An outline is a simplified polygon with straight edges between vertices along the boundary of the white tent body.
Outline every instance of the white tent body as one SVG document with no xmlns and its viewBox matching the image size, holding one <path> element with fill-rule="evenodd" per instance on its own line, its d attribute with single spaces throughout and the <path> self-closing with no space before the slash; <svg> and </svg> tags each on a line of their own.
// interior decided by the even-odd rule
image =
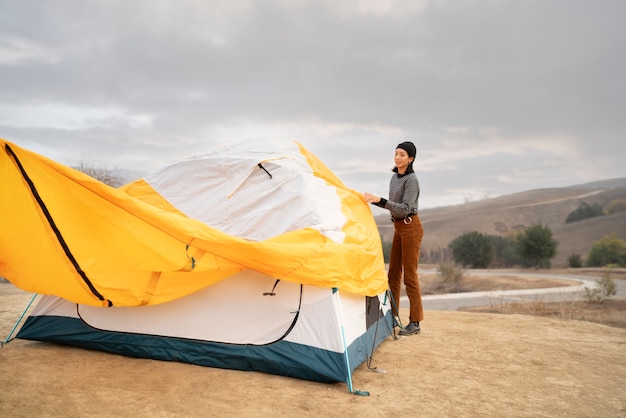
<svg viewBox="0 0 626 418">
<path fill-rule="evenodd" d="M 184 297 L 157 305 L 133 307 L 97 307 L 73 303 L 56 296 L 44 296 L 19 332 L 18 338 L 54 342 L 96 349 L 130 356 L 179 361 L 214 367 L 254 370 L 325 382 L 344 381 L 351 385 L 351 372 L 373 354 L 375 348 L 391 334 L 392 315 L 386 292 L 370 297 L 330 288 L 277 279 L 257 271 L 245 269 L 208 287 Z M 302 228 L 313 228 L 335 242 L 341 243 L 344 238 L 342 227 L 346 221 L 335 189 L 316 176 L 309 175 L 310 169 L 295 143 L 273 143 L 249 141 L 242 144 L 225 146 L 208 153 L 172 164 L 145 176 L 143 181 L 182 213 L 229 234 L 250 240 L 259 241 Z"/>
<path fill-rule="evenodd" d="M 372 355 L 373 351 L 390 333 L 389 301 L 385 301 L 385 295 L 373 298 L 282 281 L 277 284 L 273 278 L 247 270 L 217 284 L 186 297 L 155 306 L 102 308 L 75 304 L 54 296 L 43 296 L 18 334 L 18 338 L 56 342 L 138 357 L 180 361 L 207 366 L 248 370 L 256 370 L 319 381 L 347 381 L 352 371 Z"/>
</svg>

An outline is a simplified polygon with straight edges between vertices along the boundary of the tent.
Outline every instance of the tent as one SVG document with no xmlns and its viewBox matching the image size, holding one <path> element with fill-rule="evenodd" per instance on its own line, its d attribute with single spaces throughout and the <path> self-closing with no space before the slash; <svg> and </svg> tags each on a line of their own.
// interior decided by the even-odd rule
<svg viewBox="0 0 626 418">
<path fill-rule="evenodd" d="M 324 382 L 346 381 L 352 391 L 351 375 L 392 332 L 392 319 L 380 238 L 371 211 L 361 194 L 346 187 L 320 160 L 295 141 L 248 141 L 216 147 L 207 152 L 164 166 L 121 188 L 112 188 L 84 174 L 0 139 L 1 198 L 0 203 L 0 274 L 22 289 L 44 295 L 17 334 L 17 338 L 54 342 L 138 357 L 179 361 L 214 367 L 261 371 Z"/>
</svg>

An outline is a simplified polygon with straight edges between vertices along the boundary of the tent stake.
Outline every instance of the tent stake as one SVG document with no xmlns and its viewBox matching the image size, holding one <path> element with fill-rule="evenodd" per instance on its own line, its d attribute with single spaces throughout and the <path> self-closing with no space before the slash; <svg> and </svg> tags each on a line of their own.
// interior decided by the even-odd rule
<svg viewBox="0 0 626 418">
<path fill-rule="evenodd" d="M 26 307 L 22 313 L 20 317 L 13 327 L 6 339 L 2 344 L 3 345 L 11 341 L 12 340 L 11 338 L 16 329 L 28 310 L 35 299 L 38 295 L 39 294 L 35 293 Z"/>
</svg>

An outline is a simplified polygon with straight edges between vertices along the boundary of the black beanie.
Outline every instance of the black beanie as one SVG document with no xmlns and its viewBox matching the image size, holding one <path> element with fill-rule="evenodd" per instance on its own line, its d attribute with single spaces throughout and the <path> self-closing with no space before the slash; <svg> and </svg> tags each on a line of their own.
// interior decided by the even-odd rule
<svg viewBox="0 0 626 418">
<path fill-rule="evenodd" d="M 415 158 L 416 154 L 416 148 L 415 146 L 412 142 L 406 141 L 401 143 L 395 148 L 399 148 L 404 150 L 408 153 L 409 157 L 411 157 Z"/>
</svg>

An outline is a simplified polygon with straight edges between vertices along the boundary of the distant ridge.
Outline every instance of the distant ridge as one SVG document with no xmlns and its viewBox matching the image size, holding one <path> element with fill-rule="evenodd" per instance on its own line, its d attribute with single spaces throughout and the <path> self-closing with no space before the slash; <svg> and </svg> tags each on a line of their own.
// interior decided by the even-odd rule
<svg viewBox="0 0 626 418">
<path fill-rule="evenodd" d="M 626 187 L 626 178 L 616 178 L 612 179 L 602 180 L 583 184 L 571 186 L 568 188 L 603 188 L 610 189 L 622 187 Z"/>
<path fill-rule="evenodd" d="M 513 194 L 456 205 L 419 210 L 425 233 L 421 251 L 426 254 L 446 248 L 453 239 L 466 232 L 477 231 L 484 234 L 504 236 L 537 224 L 549 226 L 559 244 L 556 257 L 552 261 L 553 267 L 565 267 L 569 256 L 574 253 L 585 257 L 594 242 L 611 233 L 616 233 L 618 237 L 626 241 L 626 212 L 596 217 L 582 221 L 566 224 L 566 217 L 584 202 L 605 207 L 612 201 L 618 199 L 626 199 L 626 177 L 604 180 L 564 187 L 529 190 Z M 393 226 L 387 215 L 377 215 L 376 219 L 383 241 L 391 241 L 393 234 Z"/>
</svg>

